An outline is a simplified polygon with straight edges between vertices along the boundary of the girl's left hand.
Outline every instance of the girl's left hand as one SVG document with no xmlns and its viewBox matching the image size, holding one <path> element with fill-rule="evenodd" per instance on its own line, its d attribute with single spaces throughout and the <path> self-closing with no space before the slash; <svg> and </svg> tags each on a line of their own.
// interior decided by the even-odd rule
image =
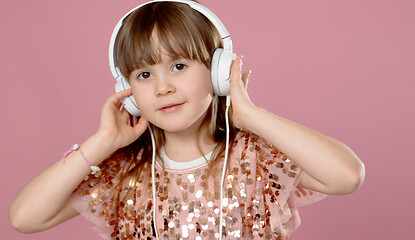
<svg viewBox="0 0 415 240">
<path fill-rule="evenodd" d="M 248 82 L 251 72 L 249 69 L 244 71 L 242 75 L 242 60 L 243 56 L 239 55 L 233 62 L 231 67 L 230 74 L 230 88 L 231 102 L 233 114 L 233 122 L 236 127 L 240 129 L 246 129 L 246 125 L 245 120 L 249 118 L 247 118 L 248 114 L 253 112 L 255 106 L 250 99 L 247 90 Z"/>
</svg>

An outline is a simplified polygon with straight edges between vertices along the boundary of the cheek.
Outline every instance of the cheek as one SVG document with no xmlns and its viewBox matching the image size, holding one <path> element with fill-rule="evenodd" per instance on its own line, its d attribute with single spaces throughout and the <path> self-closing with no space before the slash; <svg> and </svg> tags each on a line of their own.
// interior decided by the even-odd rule
<svg viewBox="0 0 415 240">
<path fill-rule="evenodd" d="M 203 80 L 205 87 L 206 91 L 208 91 L 212 96 L 213 94 L 213 89 L 211 77 L 211 72 L 208 68 L 207 71 L 205 73 L 204 82 Z"/>
<path fill-rule="evenodd" d="M 132 87 L 132 93 L 137 104 L 140 110 L 142 111 L 149 107 L 149 103 L 151 103 L 150 98 L 150 96 L 148 96 L 149 91 L 146 91 L 142 88 Z"/>
<path fill-rule="evenodd" d="M 200 97 L 205 97 L 208 95 L 213 95 L 213 88 L 210 76 L 210 72 L 208 72 L 202 75 L 203 77 L 198 79 L 191 84 L 192 91 L 194 91 L 200 95 Z"/>
<path fill-rule="evenodd" d="M 212 95 L 213 95 L 213 89 L 212 82 L 210 76 L 208 77 L 210 78 L 207 78 L 204 85 L 205 85 L 204 88 L 206 91 Z"/>
<path fill-rule="evenodd" d="M 193 98 L 196 99 L 199 104 L 203 105 L 203 108 L 210 105 L 211 102 L 213 97 L 213 90 L 211 82 L 209 77 L 209 79 L 205 79 L 205 81 L 201 82 L 200 82 L 197 84 L 192 85 L 192 90 L 191 90 Z"/>
</svg>

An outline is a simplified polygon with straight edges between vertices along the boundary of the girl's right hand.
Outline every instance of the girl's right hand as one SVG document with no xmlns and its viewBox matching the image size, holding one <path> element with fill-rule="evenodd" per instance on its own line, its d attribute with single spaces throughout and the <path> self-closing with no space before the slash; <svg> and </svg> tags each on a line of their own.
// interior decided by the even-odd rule
<svg viewBox="0 0 415 240">
<path fill-rule="evenodd" d="M 101 114 L 100 126 L 98 130 L 97 134 L 106 138 L 110 141 L 110 145 L 113 149 L 111 150 L 115 151 L 120 148 L 124 147 L 130 144 L 138 138 L 146 130 L 148 122 L 144 117 L 140 117 L 139 121 L 132 127 L 129 123 L 130 115 L 125 108 L 120 109 L 122 104 L 120 100 L 132 94 L 131 89 L 128 89 L 123 91 L 114 93 L 108 98 L 103 106 Z"/>
</svg>

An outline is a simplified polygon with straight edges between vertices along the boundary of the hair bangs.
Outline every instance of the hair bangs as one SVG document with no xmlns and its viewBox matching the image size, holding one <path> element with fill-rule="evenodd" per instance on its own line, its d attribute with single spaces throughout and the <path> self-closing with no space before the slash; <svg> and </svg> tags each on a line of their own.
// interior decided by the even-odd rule
<svg viewBox="0 0 415 240">
<path fill-rule="evenodd" d="M 116 56 L 118 65 L 123 75 L 128 79 L 132 71 L 146 65 L 154 65 L 161 62 L 161 56 L 164 54 L 173 59 L 185 58 L 201 62 L 210 69 L 211 58 L 216 48 L 222 47 L 222 40 L 215 26 L 203 15 L 186 5 L 180 3 L 174 4 L 161 2 L 145 6 L 137 10 L 125 19 L 117 38 Z"/>
</svg>

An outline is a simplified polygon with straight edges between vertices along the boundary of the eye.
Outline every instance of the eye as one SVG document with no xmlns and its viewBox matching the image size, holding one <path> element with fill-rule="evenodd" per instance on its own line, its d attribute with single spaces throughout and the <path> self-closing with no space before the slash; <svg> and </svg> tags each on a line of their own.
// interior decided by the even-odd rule
<svg viewBox="0 0 415 240">
<path fill-rule="evenodd" d="M 181 63 L 177 64 L 175 64 L 173 68 L 174 71 L 180 71 L 186 68 L 187 66 L 185 64 Z"/>
<path fill-rule="evenodd" d="M 153 75 L 149 72 L 142 72 L 138 74 L 137 79 L 147 79 L 151 77 Z"/>
</svg>

